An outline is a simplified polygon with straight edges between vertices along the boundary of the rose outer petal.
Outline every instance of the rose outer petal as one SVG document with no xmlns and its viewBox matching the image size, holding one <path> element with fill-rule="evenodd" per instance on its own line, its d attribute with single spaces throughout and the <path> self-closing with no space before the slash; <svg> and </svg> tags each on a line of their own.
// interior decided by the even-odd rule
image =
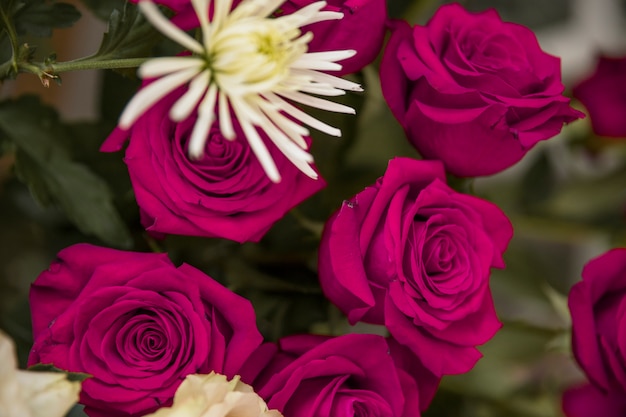
<svg viewBox="0 0 626 417">
<path fill-rule="evenodd" d="M 581 386 L 570 388 L 563 394 L 562 403 L 564 413 L 568 417 L 594 417 L 598 416 L 607 417 L 623 417 L 626 412 L 626 400 L 618 395 L 607 395 L 589 383 Z"/>
</svg>

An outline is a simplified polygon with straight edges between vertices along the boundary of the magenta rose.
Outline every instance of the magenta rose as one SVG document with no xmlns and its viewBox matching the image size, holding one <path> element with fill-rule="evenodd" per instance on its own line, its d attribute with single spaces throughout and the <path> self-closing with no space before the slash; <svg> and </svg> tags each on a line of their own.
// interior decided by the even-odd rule
<svg viewBox="0 0 626 417">
<path fill-rule="evenodd" d="M 471 369 L 481 355 L 475 347 L 488 341 L 501 326 L 496 315 L 489 287 L 490 267 L 504 268 L 502 256 L 512 236 L 512 227 L 506 216 L 493 204 L 475 197 L 456 192 L 446 185 L 443 165 L 438 161 L 419 161 L 405 158 L 392 159 L 383 177 L 348 201 L 330 218 L 325 227 L 319 252 L 319 275 L 322 288 L 327 297 L 347 315 L 351 324 L 360 321 L 385 325 L 394 339 L 414 352 L 426 367 L 437 376 L 462 373 Z"/>
<path fill-rule="evenodd" d="M 197 16 L 190 0 L 151 0 L 155 3 L 166 7 L 175 12 L 171 19 L 174 24 L 186 31 L 196 28 L 200 26 Z M 237 6 L 242 0 L 232 0 L 232 5 L 231 9 Z M 128 0 L 132 3 L 139 3 L 140 0 Z"/>
<path fill-rule="evenodd" d="M 569 306 L 572 317 L 572 347 L 575 358 L 587 376 L 590 384 L 570 389 L 565 394 L 563 400 L 564 411 L 568 417 L 623 417 L 626 413 L 626 248 L 612 250 L 590 261 L 584 268 L 582 274 L 582 281 L 574 285 L 569 294 Z"/>
<path fill-rule="evenodd" d="M 626 57 L 617 58 L 599 57 L 595 71 L 591 76 L 573 88 L 573 95 L 584 104 L 589 113 L 593 130 L 596 134 L 611 137 L 626 137 L 626 94 Z"/>
<path fill-rule="evenodd" d="M 421 401 L 430 401 L 439 380 L 421 367 L 420 373 L 409 374 L 416 368 L 405 369 L 397 367 L 389 351 L 390 347 L 382 336 L 359 334 L 349 334 L 333 338 L 323 336 L 305 335 L 289 336 L 280 340 L 277 346 L 273 344 L 264 345 L 244 368 L 243 379 L 254 380 L 252 384 L 271 409 L 279 409 L 285 416 L 296 417 L 420 417 Z"/>
<path fill-rule="evenodd" d="M 563 96 L 559 59 L 542 51 L 533 32 L 522 26 L 502 21 L 494 10 L 478 13 L 470 13 L 457 4 L 442 5 L 425 26 L 410 27 L 405 21 L 390 22 L 392 34 L 384 53 L 380 71 L 383 94 L 393 113 L 403 126 L 410 141 L 425 158 L 442 160 L 447 171 L 458 176 L 477 176 L 494 174 L 516 163 L 539 141 L 547 139 L 559 133 L 563 124 L 584 116 L 569 106 L 569 99 Z"/>
<path fill-rule="evenodd" d="M 276 185 L 267 177 L 244 136 L 237 128 L 238 138 L 232 142 L 221 135 L 217 122 L 211 129 L 203 158 L 199 160 L 191 160 L 188 156 L 187 145 L 197 117 L 196 113 L 180 123 L 171 121 L 168 114 L 174 102 L 184 93 L 185 89 L 181 88 L 170 94 L 146 111 L 127 132 L 117 128 L 103 144 L 101 150 L 107 152 L 120 150 L 126 140 L 130 140 L 125 159 L 141 215 L 143 225 L 150 232 L 160 234 L 174 234 L 224 238 L 240 242 L 257 241 L 280 219 L 291 209 L 324 187 L 325 181 L 311 179 L 301 172 L 264 136 L 271 155 L 282 175 L 282 181 Z"/>
<path fill-rule="evenodd" d="M 58 253 L 58 260 L 39 276 L 31 287 L 30 302 L 33 323 L 34 343 L 29 360 L 30 365 L 38 363 L 51 364 L 61 369 L 93 375 L 83 383 L 80 402 L 91 417 L 141 416 L 170 403 L 178 386 L 187 374 L 217 372 L 233 377 L 263 340 L 256 327 L 255 314 L 249 302 L 233 293 L 200 271 L 186 264 L 176 268 L 165 254 L 126 252 L 79 243 Z"/>
</svg>

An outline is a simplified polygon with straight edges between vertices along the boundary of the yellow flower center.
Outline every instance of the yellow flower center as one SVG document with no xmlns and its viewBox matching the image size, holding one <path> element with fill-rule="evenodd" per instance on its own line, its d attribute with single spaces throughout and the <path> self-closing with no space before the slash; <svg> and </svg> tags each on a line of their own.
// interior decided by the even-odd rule
<svg viewBox="0 0 626 417">
<path fill-rule="evenodd" d="M 309 34 L 302 36 L 300 30 L 296 28 L 285 29 L 280 23 L 273 19 L 240 19 L 215 32 L 208 47 L 211 60 L 211 70 L 215 81 L 221 90 L 236 95 L 258 94 L 274 90 L 277 85 L 289 78 L 291 65 L 307 52 L 307 45 L 311 38 Z"/>
</svg>

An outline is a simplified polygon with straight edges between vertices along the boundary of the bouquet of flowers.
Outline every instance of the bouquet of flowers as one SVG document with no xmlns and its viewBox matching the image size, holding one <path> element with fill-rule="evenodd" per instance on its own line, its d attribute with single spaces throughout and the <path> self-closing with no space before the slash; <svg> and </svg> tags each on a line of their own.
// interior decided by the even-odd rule
<svg viewBox="0 0 626 417">
<path fill-rule="evenodd" d="M 79 1 L 1 0 L 0 79 L 8 89 L 14 78 L 40 79 L 39 95 L 13 94 L 0 102 L 0 180 L 3 254 L 0 290 L 0 379 L 0 416 L 177 417 L 393 417 L 444 416 L 618 417 L 626 414 L 626 260 L 624 215 L 626 163 L 626 138 L 626 58 L 601 56 L 595 72 L 563 85 L 560 58 L 543 50 L 530 28 L 503 19 L 497 10 L 423 0 L 83 0 Z M 100 102 L 96 117 L 89 120 L 67 121 L 41 94 L 71 71 L 104 70 L 90 95 Z M 96 53 L 66 60 L 54 53 L 46 37 L 85 18 L 108 22 Z"/>
</svg>

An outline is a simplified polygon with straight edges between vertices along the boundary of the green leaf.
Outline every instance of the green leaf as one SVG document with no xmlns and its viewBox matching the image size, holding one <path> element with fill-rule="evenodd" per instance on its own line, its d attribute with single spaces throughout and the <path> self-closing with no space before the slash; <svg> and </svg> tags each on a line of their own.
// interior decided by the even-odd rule
<svg viewBox="0 0 626 417">
<path fill-rule="evenodd" d="M 44 206 L 53 204 L 61 207 L 69 218 L 83 233 L 95 235 L 106 243 L 120 247 L 129 247 L 132 243 L 131 236 L 113 204 L 113 196 L 106 183 L 85 166 L 71 160 L 68 152 L 62 145 L 60 138 L 64 137 L 65 133 L 53 109 L 44 106 L 35 97 L 24 97 L 19 100 L 4 103 L 0 108 L 0 130 L 17 146 L 16 159 L 16 168 L 18 176 L 28 185 L 36 199 Z"/>
<path fill-rule="evenodd" d="M 98 17 L 103 20 L 107 20 L 111 14 L 114 9 L 122 9 L 126 0 L 82 0 L 82 3 L 86 6 Z"/>
<path fill-rule="evenodd" d="M 564 186 L 554 193 L 552 197 L 537 207 L 539 211 L 549 215 L 575 221 L 590 221 L 605 222 L 611 219 L 616 219 L 620 222 L 623 217 L 623 205 L 626 200 L 626 170 L 620 170 L 602 178 L 596 179 L 579 179 Z"/>
<path fill-rule="evenodd" d="M 77 404 L 68 412 L 67 417 L 88 417 L 86 413 L 84 411 L 84 406 L 80 404 Z"/>
<path fill-rule="evenodd" d="M 41 364 L 36 364 L 28 368 L 29 371 L 40 372 L 45 372 L 62 373 L 66 374 L 69 381 L 75 381 L 82 382 L 87 379 L 92 377 L 92 375 L 86 373 L 70 372 L 65 371 L 56 367 L 52 364 L 45 364 L 39 363 Z"/>
<path fill-rule="evenodd" d="M 541 152 L 523 178 L 521 184 L 521 189 L 520 202 L 522 206 L 530 210 L 534 209 L 538 205 L 543 203 L 550 198 L 555 191 L 557 186 L 557 182 L 550 161 L 545 150 Z"/>
<path fill-rule="evenodd" d="M 27 34 L 32 34 L 41 37 L 47 37 L 51 36 L 53 28 L 64 28 L 72 26 L 81 16 L 80 12 L 72 5 L 67 3 L 47 2 L 43 0 L 30 0 L 14 2 L 12 15 L 16 30 L 19 35 Z"/>
<path fill-rule="evenodd" d="M 126 3 L 122 10 L 114 8 L 110 15 L 108 23 L 108 30 L 104 35 L 100 46 L 97 53 L 87 59 L 94 60 L 95 58 L 106 59 L 136 58 L 149 56 L 153 48 L 162 38 L 160 34 L 143 16 L 136 5 L 130 3 Z"/>
<path fill-rule="evenodd" d="M 543 290 L 550 303 L 559 317 L 563 320 L 564 324 L 571 327 L 571 318 L 570 311 L 568 305 L 568 297 L 562 294 L 546 283 L 542 287 Z"/>
</svg>

